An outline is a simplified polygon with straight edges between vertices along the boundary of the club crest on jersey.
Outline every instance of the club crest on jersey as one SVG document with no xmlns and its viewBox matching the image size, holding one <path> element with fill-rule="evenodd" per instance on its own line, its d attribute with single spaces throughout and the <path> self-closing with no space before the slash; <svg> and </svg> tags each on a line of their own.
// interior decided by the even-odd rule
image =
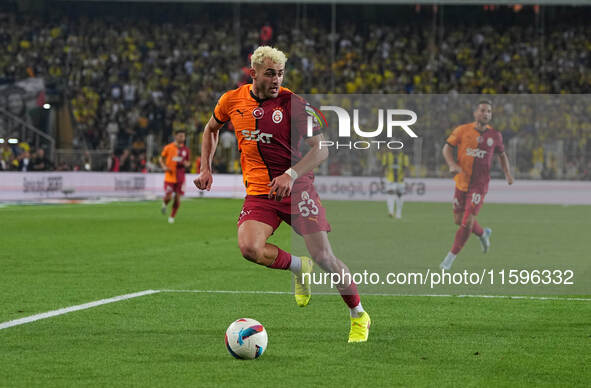
<svg viewBox="0 0 591 388">
<path fill-rule="evenodd" d="M 254 118 L 256 119 L 260 119 L 263 117 L 264 113 L 264 109 L 261 107 L 256 107 L 252 112 Z"/>
<path fill-rule="evenodd" d="M 277 108 L 273 111 L 272 116 L 272 120 L 275 124 L 279 124 L 282 121 L 283 117 L 283 113 L 281 109 L 279 108 Z"/>
<path fill-rule="evenodd" d="M 494 140 L 493 139 L 489 137 L 487 140 L 487 145 L 490 147 L 492 147 L 494 143 Z"/>
</svg>

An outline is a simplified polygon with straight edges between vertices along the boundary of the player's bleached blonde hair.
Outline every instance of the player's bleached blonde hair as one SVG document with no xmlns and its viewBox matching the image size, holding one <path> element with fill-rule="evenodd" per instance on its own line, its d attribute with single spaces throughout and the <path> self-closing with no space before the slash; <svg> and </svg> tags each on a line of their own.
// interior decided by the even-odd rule
<svg viewBox="0 0 591 388">
<path fill-rule="evenodd" d="M 281 51 L 273 47 L 269 46 L 259 46 L 253 53 L 251 57 L 251 67 L 255 68 L 255 65 L 262 65 L 267 58 L 274 62 L 274 63 L 284 65 L 287 60 L 287 56 Z"/>
</svg>

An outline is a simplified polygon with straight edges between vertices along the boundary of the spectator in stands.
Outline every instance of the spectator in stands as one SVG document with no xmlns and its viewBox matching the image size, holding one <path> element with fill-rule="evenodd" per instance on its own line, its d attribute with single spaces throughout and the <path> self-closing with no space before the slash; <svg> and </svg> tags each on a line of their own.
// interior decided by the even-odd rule
<svg viewBox="0 0 591 388">
<path fill-rule="evenodd" d="M 331 27 L 322 14 L 308 20 L 306 28 L 296 25 L 295 18 L 287 18 L 274 26 L 263 24 L 264 20 L 241 20 L 240 41 L 231 29 L 214 29 L 206 16 L 185 22 L 178 11 L 170 10 L 174 23 L 137 18 L 79 17 L 74 6 L 62 11 L 57 6 L 44 16 L 8 12 L 0 24 L 0 41 L 4 44 L 0 54 L 0 80 L 16 80 L 33 76 L 40 76 L 63 83 L 78 131 L 75 143 L 82 148 L 131 148 L 137 135 L 144 138 L 147 133 L 155 134 L 156 141 L 166 142 L 175 128 L 201 129 L 210 117 L 211 102 L 218 99 L 220 91 L 250 80 L 241 70 L 251 49 L 262 42 L 279 45 L 289 56 L 285 85 L 303 94 L 323 92 L 354 93 L 589 93 L 591 89 L 591 54 L 591 25 L 566 21 L 564 26 L 554 25 L 542 30 L 507 19 L 506 23 L 472 24 L 448 16 L 437 37 L 431 28 L 417 28 L 416 23 L 424 23 L 419 15 L 416 20 L 378 24 L 374 21 L 355 23 L 341 20 L 335 36 L 336 50 L 334 64 L 326 53 L 332 42 Z M 546 140 L 576 137 L 591 144 L 591 128 L 574 134 L 572 129 L 583 128 L 578 118 L 573 117 L 571 127 L 551 125 L 535 129 L 535 137 Z M 22 169 L 25 157 L 18 154 L 2 157 L 2 168 Z M 425 134 L 425 145 L 441 138 L 445 127 L 439 132 L 431 131 Z M 514 123 L 514 127 L 498 128 L 505 132 L 515 128 L 521 132 L 527 123 Z M 233 170 L 231 160 L 216 163 L 220 168 Z M 130 160 L 122 155 L 121 169 L 129 169 Z M 544 176 L 557 176 L 556 171 L 545 169 Z M 521 149 L 530 158 L 533 148 Z"/>
<path fill-rule="evenodd" d="M 50 160 L 46 157 L 44 148 L 38 148 L 33 155 L 30 165 L 30 171 L 44 171 L 53 170 L 53 165 Z"/>
</svg>

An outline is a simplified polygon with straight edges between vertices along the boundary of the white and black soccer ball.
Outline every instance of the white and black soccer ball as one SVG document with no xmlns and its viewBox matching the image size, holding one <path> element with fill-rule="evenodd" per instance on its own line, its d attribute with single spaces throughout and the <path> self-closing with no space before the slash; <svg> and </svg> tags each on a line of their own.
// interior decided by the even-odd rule
<svg viewBox="0 0 591 388">
<path fill-rule="evenodd" d="M 261 323 L 253 319 L 247 318 L 240 318 L 232 323 L 226 331 L 225 338 L 226 348 L 233 357 L 240 359 L 254 359 L 258 358 L 263 354 L 267 347 L 268 339 L 266 330 Z"/>
</svg>

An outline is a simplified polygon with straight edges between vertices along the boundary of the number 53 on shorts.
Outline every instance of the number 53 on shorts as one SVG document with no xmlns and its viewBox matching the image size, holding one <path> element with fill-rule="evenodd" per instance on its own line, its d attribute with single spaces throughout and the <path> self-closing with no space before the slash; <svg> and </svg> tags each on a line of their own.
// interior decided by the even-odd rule
<svg viewBox="0 0 591 388">
<path fill-rule="evenodd" d="M 317 216 L 319 212 L 318 207 L 313 198 L 312 199 L 307 191 L 303 191 L 301 194 L 301 200 L 297 204 L 298 210 L 301 216 L 305 218 L 309 217 L 310 215 Z"/>
</svg>

